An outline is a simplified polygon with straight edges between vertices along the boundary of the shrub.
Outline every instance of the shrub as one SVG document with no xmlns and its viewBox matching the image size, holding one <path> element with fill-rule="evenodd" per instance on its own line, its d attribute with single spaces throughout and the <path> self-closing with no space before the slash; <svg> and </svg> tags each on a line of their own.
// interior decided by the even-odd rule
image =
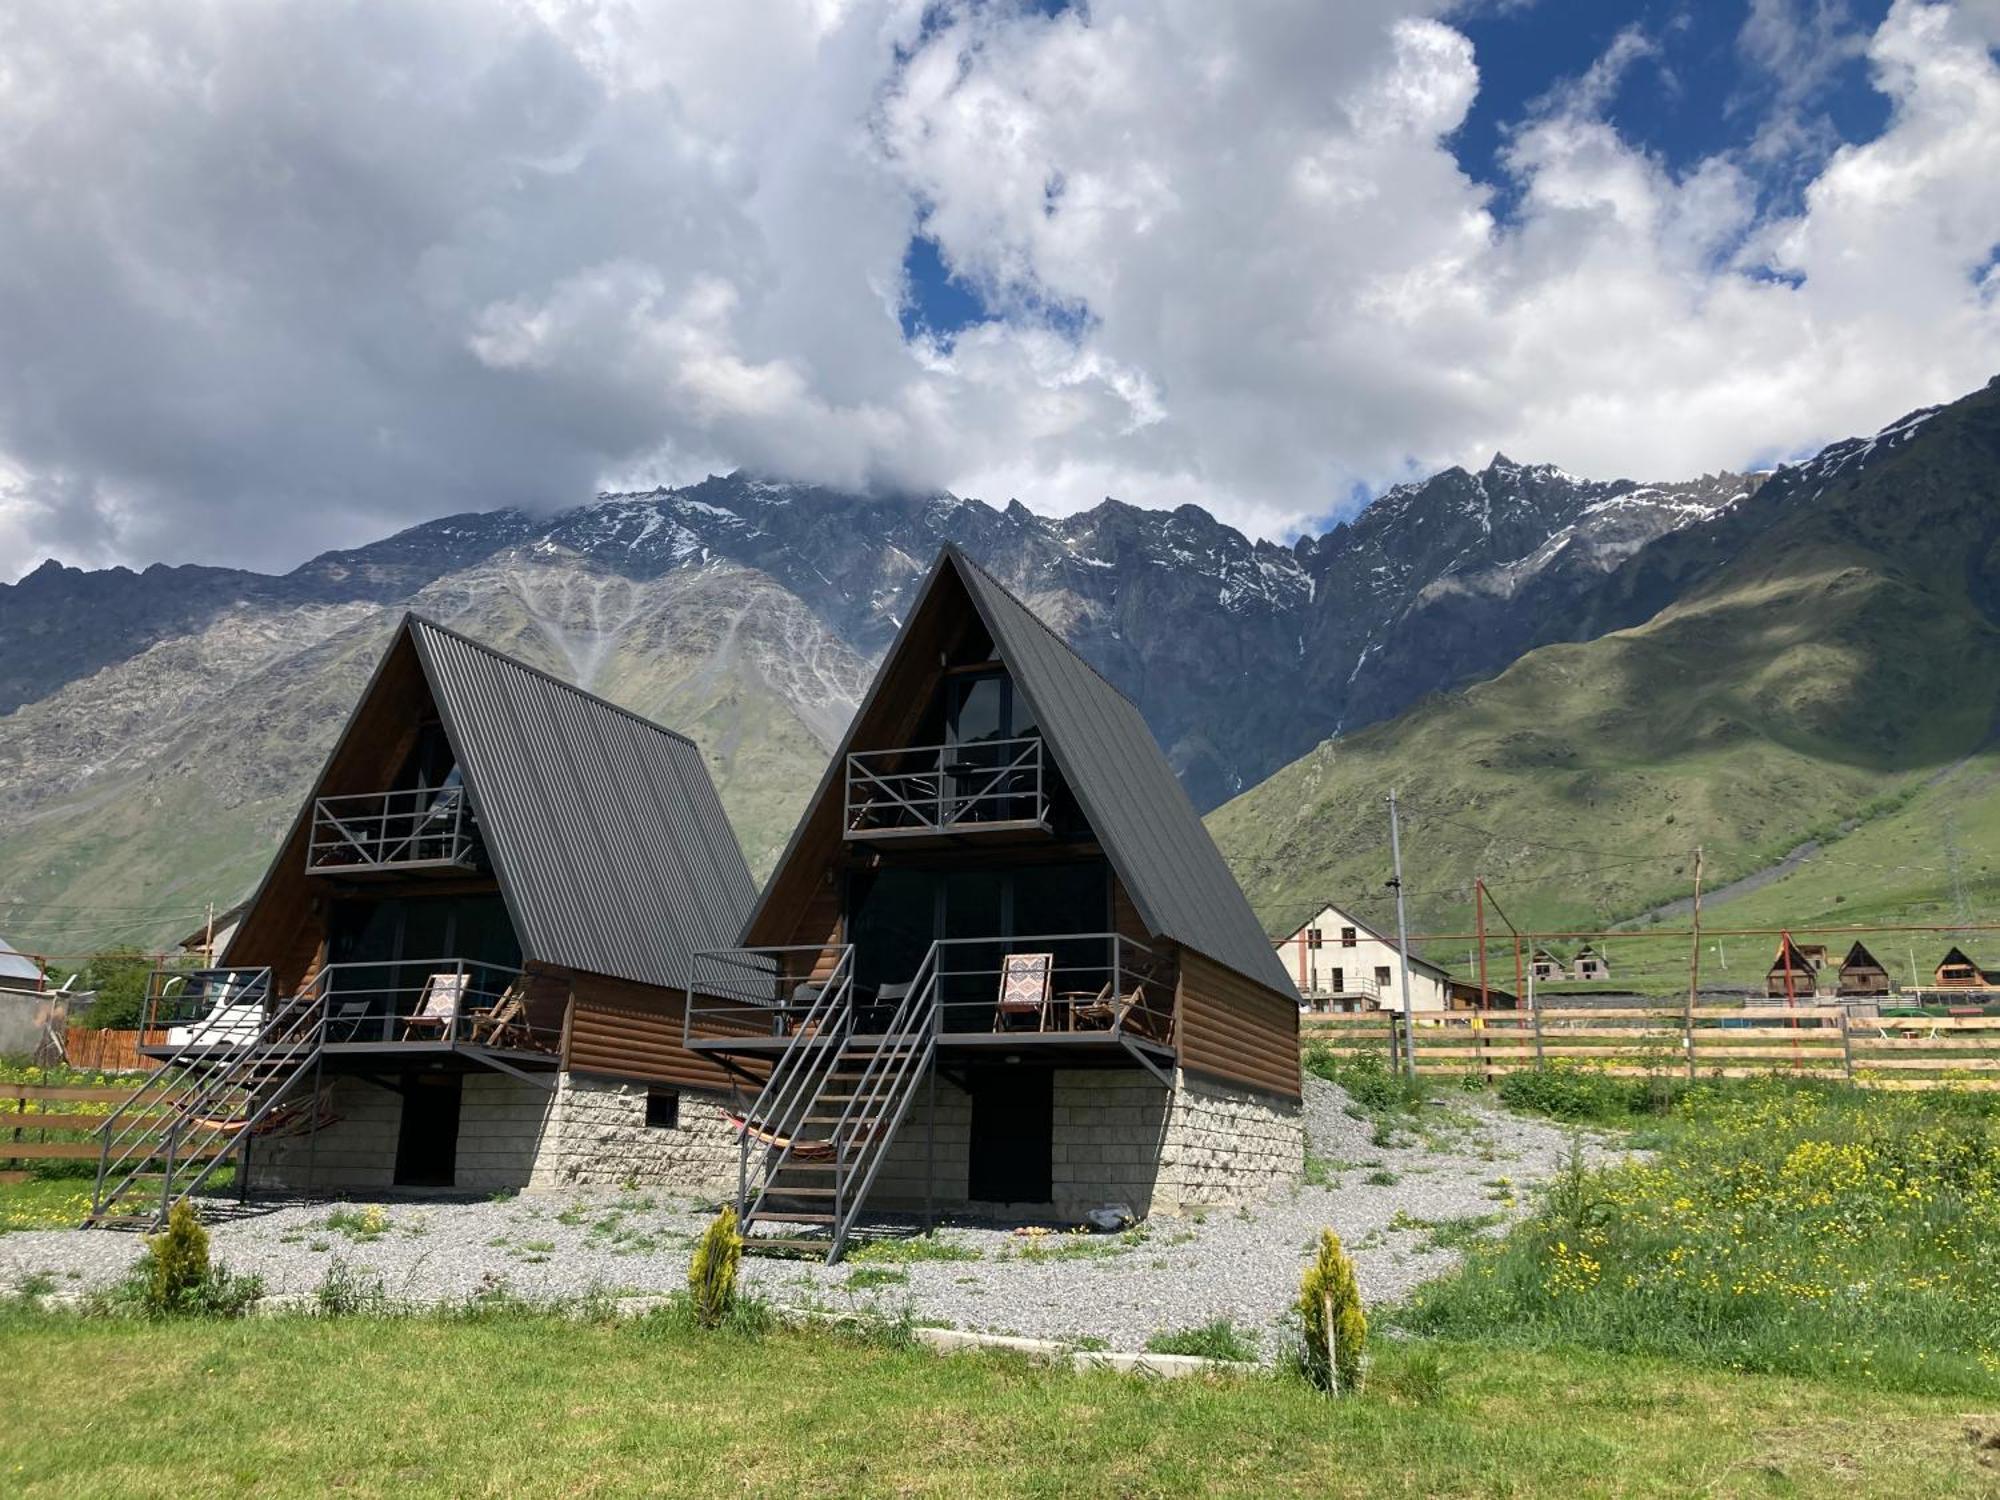
<svg viewBox="0 0 2000 1500">
<path fill-rule="evenodd" d="M 736 1300 L 735 1286 L 743 1245 L 735 1208 L 726 1205 L 704 1233 L 695 1250 L 689 1269 L 690 1296 L 696 1321 L 703 1327 L 717 1328 L 727 1320 Z"/>
<path fill-rule="evenodd" d="M 1662 1075 L 1640 1078 L 1615 1077 L 1585 1066 L 1559 1061 L 1546 1068 L 1505 1074 L 1499 1085 L 1500 1098 L 1510 1107 L 1568 1122 L 1614 1123 L 1636 1115 L 1665 1113 L 1686 1090 L 1683 1082 Z"/>
<path fill-rule="evenodd" d="M 1150 1352 L 1201 1357 L 1223 1361 L 1252 1362 L 1258 1357 L 1253 1337 L 1237 1330 L 1227 1318 L 1215 1320 L 1195 1328 L 1157 1332 L 1147 1339 L 1145 1347 Z"/>
<path fill-rule="evenodd" d="M 172 1207 L 165 1232 L 147 1237 L 145 1252 L 130 1278 L 113 1291 L 104 1305 L 113 1310 L 133 1308 L 147 1316 L 186 1315 L 240 1317 L 263 1296 L 263 1282 L 256 1276 L 235 1276 L 222 1266 L 210 1266 L 207 1235 L 190 1205 L 183 1201 Z"/>
<path fill-rule="evenodd" d="M 173 1204 L 164 1233 L 147 1237 L 143 1264 L 146 1286 L 145 1302 L 148 1310 L 159 1313 L 183 1310 L 209 1273 L 209 1240 L 191 1205 L 184 1201 Z"/>
<path fill-rule="evenodd" d="M 1296 1308 L 1301 1320 L 1302 1342 L 1300 1361 L 1303 1373 L 1314 1384 L 1333 1393 L 1352 1393 L 1360 1389 L 1367 1328 L 1352 1262 L 1331 1228 L 1322 1232 L 1317 1253 L 1302 1280 Z"/>
<path fill-rule="evenodd" d="M 1381 1052 L 1340 1053 L 1318 1045 L 1307 1053 L 1305 1065 L 1309 1072 L 1341 1087 L 1358 1107 L 1373 1115 L 1406 1113 L 1423 1104 L 1425 1095 L 1421 1082 L 1391 1068 Z"/>
</svg>

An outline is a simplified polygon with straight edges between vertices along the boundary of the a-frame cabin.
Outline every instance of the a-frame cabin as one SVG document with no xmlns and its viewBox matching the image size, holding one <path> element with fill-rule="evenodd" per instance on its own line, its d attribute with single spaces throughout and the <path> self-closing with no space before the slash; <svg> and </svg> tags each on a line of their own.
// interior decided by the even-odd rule
<svg viewBox="0 0 2000 1500">
<path fill-rule="evenodd" d="M 1837 993 L 1842 998 L 1877 998 L 1891 995 L 1892 987 L 1889 972 L 1860 941 L 1855 941 L 1839 967 Z"/>
<path fill-rule="evenodd" d="M 1113 1203 L 1139 1213 L 1241 1201 L 1295 1180 L 1302 1166 L 1297 992 L 1136 707 L 985 571 L 950 546 L 939 556 L 733 952 L 705 956 L 690 1007 L 689 1048 L 743 1066 L 772 1065 L 769 1083 L 752 1110 L 742 1209 L 751 1227 L 825 1226 L 826 1238 L 780 1237 L 837 1255 L 863 1206 L 947 1207 L 1067 1218 Z"/>
<path fill-rule="evenodd" d="M 734 940 L 756 891 L 697 747 L 686 738 L 414 614 L 400 624 L 215 970 L 156 978 L 147 1021 L 167 1032 L 160 1069 L 130 1102 L 131 1131 L 115 1124 L 94 1218 L 162 1211 L 214 1162 L 235 1155 L 243 1180 L 297 1190 L 498 1189 L 547 1182 L 640 1180 L 716 1191 L 734 1181 L 735 1155 L 725 1107 L 740 1075 L 684 1047 L 684 1006 L 694 952 Z M 161 1183 L 162 1154 L 135 1122 L 151 1117 L 184 1122 Z"/>
<path fill-rule="evenodd" d="M 1818 980 L 1818 971 L 1806 951 L 1788 935 L 1784 933 L 1767 974 L 1767 997 L 1795 999 L 1801 997 L 1810 998 L 1815 994 Z"/>
</svg>

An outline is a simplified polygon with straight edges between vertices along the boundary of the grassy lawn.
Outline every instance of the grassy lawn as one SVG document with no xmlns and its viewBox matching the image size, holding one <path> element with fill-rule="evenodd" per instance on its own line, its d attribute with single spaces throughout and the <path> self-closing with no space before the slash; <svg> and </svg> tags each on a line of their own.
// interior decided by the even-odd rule
<svg viewBox="0 0 2000 1500">
<path fill-rule="evenodd" d="M 1281 1377 L 1159 1383 L 1101 1373 L 1058 1373 L 988 1356 L 942 1356 L 803 1330 L 746 1339 L 646 1324 L 596 1325 L 514 1314 L 482 1321 L 283 1318 L 155 1325 L 11 1314 L 0 1319 L 0 1346 L 33 1381 L 10 1382 L 0 1403 L 0 1472 L 17 1495 L 240 1493 L 919 1495 L 1602 1495 L 1991 1494 L 2000 1471 L 1982 1466 L 1966 1427 L 2000 1428 L 2000 1418 L 1967 1417 L 1963 1402 L 1585 1354 L 1491 1352 L 1448 1343 L 1385 1353 L 1374 1395 L 1333 1403 Z"/>
<path fill-rule="evenodd" d="M 12 1231 L 75 1228 L 89 1211 L 94 1181 L 85 1178 L 31 1179 L 16 1183 L 0 1184 L 0 1234 Z"/>
</svg>

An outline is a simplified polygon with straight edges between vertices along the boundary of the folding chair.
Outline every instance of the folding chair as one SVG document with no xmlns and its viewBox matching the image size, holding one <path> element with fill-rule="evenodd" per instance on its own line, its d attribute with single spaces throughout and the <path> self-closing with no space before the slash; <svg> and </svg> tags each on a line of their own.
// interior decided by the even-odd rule
<svg viewBox="0 0 2000 1500">
<path fill-rule="evenodd" d="M 996 1033 L 1025 1028 L 1018 1024 L 1032 1019 L 1034 1030 L 1044 1030 L 1047 1024 L 1053 961 L 1050 953 L 1007 954 L 1004 958 L 993 1029 Z"/>
</svg>

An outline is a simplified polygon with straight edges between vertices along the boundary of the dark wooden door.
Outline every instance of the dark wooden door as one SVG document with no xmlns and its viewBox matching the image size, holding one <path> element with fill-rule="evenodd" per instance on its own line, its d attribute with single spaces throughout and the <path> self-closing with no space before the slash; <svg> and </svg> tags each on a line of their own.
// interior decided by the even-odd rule
<svg viewBox="0 0 2000 1500">
<path fill-rule="evenodd" d="M 402 1105 L 394 1180 L 397 1186 L 446 1187 L 454 1186 L 456 1146 L 458 1136 L 462 1074 L 406 1074 L 402 1091 Z"/>
<path fill-rule="evenodd" d="M 972 1110 L 969 1157 L 968 1197 L 975 1201 L 1001 1203 L 1046 1203 L 1052 1199 L 1053 1077 L 1051 1070 L 1018 1066 L 979 1068 L 971 1075 Z"/>
</svg>

